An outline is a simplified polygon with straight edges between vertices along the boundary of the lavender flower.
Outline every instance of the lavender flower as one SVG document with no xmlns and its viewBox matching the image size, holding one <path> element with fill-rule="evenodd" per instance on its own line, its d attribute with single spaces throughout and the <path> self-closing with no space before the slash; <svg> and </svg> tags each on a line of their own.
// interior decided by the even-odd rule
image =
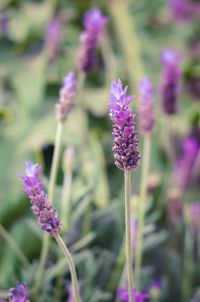
<svg viewBox="0 0 200 302">
<path fill-rule="evenodd" d="M 109 105 L 110 109 L 110 117 L 114 124 L 113 127 L 113 133 L 114 145 L 113 150 L 114 154 L 115 164 L 119 169 L 126 170 L 130 170 L 137 167 L 140 156 L 138 149 L 138 144 L 137 133 L 135 129 L 135 117 L 131 110 L 128 106 L 134 97 L 132 96 L 126 96 L 127 91 L 128 87 L 123 88 L 121 80 L 115 81 L 115 80 L 111 82 L 110 103 Z"/>
<path fill-rule="evenodd" d="M 139 107 L 139 111 L 138 113 L 140 130 L 146 134 L 148 134 L 152 133 L 154 127 L 155 121 L 154 114 L 153 109 L 154 111 L 153 100 L 153 88 L 151 83 L 149 79 L 146 77 L 141 80 L 140 85 Z"/>
<path fill-rule="evenodd" d="M 17 282 L 17 283 L 15 288 L 11 288 L 9 292 L 9 301 L 12 302 L 25 302 L 29 301 L 29 294 L 28 289 L 26 285 L 27 284 Z"/>
<path fill-rule="evenodd" d="M 150 297 L 149 294 L 145 293 L 139 292 L 135 289 L 133 291 L 134 298 L 134 302 L 142 302 L 149 298 Z M 127 302 L 129 302 L 128 292 L 127 288 L 118 288 L 117 291 L 118 296 L 119 296 L 121 300 L 122 298 L 122 301 Z"/>
<path fill-rule="evenodd" d="M 161 293 L 161 284 L 160 280 L 154 279 L 156 280 L 152 280 L 149 291 L 152 298 L 154 299 L 158 299 L 160 297 Z"/>
<path fill-rule="evenodd" d="M 181 21 L 186 22 L 190 20 L 196 15 L 198 15 L 200 11 L 200 7 L 199 3 L 195 3 L 195 1 L 187 0 L 169 0 L 169 5 L 172 15 L 176 21 Z"/>
<path fill-rule="evenodd" d="M 73 103 L 76 90 L 77 82 L 75 73 L 71 71 L 65 77 L 63 83 L 63 85 L 60 91 L 60 97 L 58 102 L 56 105 L 56 112 L 57 120 L 63 123 L 66 121 L 67 117 L 73 106 Z"/>
<path fill-rule="evenodd" d="M 49 22 L 47 25 L 45 37 L 45 43 L 49 53 L 49 58 L 50 62 L 53 62 L 57 57 L 59 49 L 59 46 L 61 34 L 61 27 L 60 20 L 56 17 L 49 21 Z"/>
<path fill-rule="evenodd" d="M 161 63 L 164 67 L 162 74 L 161 95 L 163 103 L 163 111 L 168 114 L 172 114 L 176 113 L 178 109 L 177 107 L 177 103 L 180 90 L 180 80 L 181 72 L 179 66 L 180 60 L 178 55 L 175 51 L 168 49 L 166 49 L 162 51 L 161 56 Z"/>
<path fill-rule="evenodd" d="M 176 171 L 175 171 L 177 178 L 178 184 L 180 188 L 180 189 L 185 190 L 188 186 L 189 185 L 193 167 L 199 151 L 199 147 L 197 141 L 193 138 L 190 137 L 183 141 L 182 150 L 182 154 L 176 164 Z"/>
<path fill-rule="evenodd" d="M 24 191 L 31 200 L 32 207 L 31 207 L 33 212 L 37 218 L 41 229 L 44 231 L 48 232 L 51 236 L 55 236 L 59 234 L 61 230 L 61 222 L 59 217 L 57 213 L 48 200 L 47 194 L 43 191 L 43 186 L 39 178 L 41 171 L 41 167 L 36 164 L 34 164 L 30 161 L 26 161 L 25 175 L 20 174 L 19 176 L 23 179 L 24 183 Z"/>
<path fill-rule="evenodd" d="M 91 9 L 85 13 L 83 22 L 84 24 L 84 29 L 85 29 L 81 34 L 80 38 L 81 46 L 79 54 L 78 63 L 79 69 L 84 72 L 87 73 L 95 69 L 97 64 L 97 48 L 98 44 L 106 23 L 107 23 L 107 17 L 103 16 L 101 12 L 98 8 L 93 8 Z"/>
</svg>

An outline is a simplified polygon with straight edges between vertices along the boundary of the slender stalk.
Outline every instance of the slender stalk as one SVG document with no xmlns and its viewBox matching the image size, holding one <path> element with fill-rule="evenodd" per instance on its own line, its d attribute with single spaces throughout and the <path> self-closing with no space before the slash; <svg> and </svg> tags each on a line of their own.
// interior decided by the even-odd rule
<svg viewBox="0 0 200 302">
<path fill-rule="evenodd" d="M 193 280 L 194 262 L 193 258 L 194 248 L 194 235 L 192 231 L 188 225 L 186 224 L 185 234 L 184 251 L 183 268 L 183 272 L 182 291 L 182 300 L 183 302 L 187 302 L 190 301 L 191 296 L 192 284 Z"/>
<path fill-rule="evenodd" d="M 12 250 L 20 260 L 23 264 L 24 266 L 28 266 L 29 264 L 28 260 L 23 252 L 13 237 L 8 233 L 4 227 L 0 224 L 0 234 L 11 248 Z"/>
<path fill-rule="evenodd" d="M 149 168 L 150 161 L 151 139 L 150 135 L 146 135 L 144 139 L 144 149 L 143 153 L 142 172 L 140 188 L 140 195 L 139 208 L 138 227 L 137 231 L 136 248 L 135 270 L 136 278 L 136 285 L 139 290 L 140 286 L 141 270 L 142 263 L 143 241 L 145 211 L 146 202 L 147 194 L 147 184 Z"/>
<path fill-rule="evenodd" d="M 129 298 L 129 302 L 134 302 L 133 291 L 133 278 L 132 259 L 132 255 L 131 236 L 131 171 L 125 170 L 124 172 L 125 192 L 125 235 L 126 243 L 125 241 L 126 247 L 126 266 L 127 276 L 128 288 Z"/>
<path fill-rule="evenodd" d="M 57 127 L 55 143 L 55 146 L 53 156 L 52 164 L 50 174 L 49 185 L 48 190 L 48 194 L 50 202 L 54 203 L 54 195 L 56 180 L 58 169 L 60 157 L 61 143 L 62 134 L 63 128 L 63 124 L 60 122 L 58 122 Z"/>
<path fill-rule="evenodd" d="M 53 203 L 56 181 L 57 174 L 60 157 L 61 141 L 62 136 L 63 124 L 59 122 L 58 121 L 57 127 L 54 152 L 52 164 L 50 174 L 50 178 L 49 182 L 48 193 L 49 201 Z M 38 269 L 36 275 L 36 285 L 35 290 L 37 293 L 40 287 L 43 273 L 48 253 L 50 240 L 50 237 L 45 233 L 43 237 L 42 248 L 41 254 L 40 257 Z"/>
<path fill-rule="evenodd" d="M 62 199 L 61 197 L 62 210 L 61 214 L 63 226 L 63 232 L 67 232 L 67 231 L 69 224 L 70 205 L 70 197 L 72 181 L 72 170 L 71 168 L 64 172 L 64 179 L 62 189 Z"/>
<path fill-rule="evenodd" d="M 79 293 L 78 286 L 78 282 L 75 267 L 73 261 L 73 260 L 70 253 L 63 240 L 58 234 L 55 238 L 63 252 L 66 258 L 67 263 L 69 267 L 70 273 L 71 273 L 72 283 L 74 295 L 75 302 L 81 302 L 81 299 Z"/>
</svg>

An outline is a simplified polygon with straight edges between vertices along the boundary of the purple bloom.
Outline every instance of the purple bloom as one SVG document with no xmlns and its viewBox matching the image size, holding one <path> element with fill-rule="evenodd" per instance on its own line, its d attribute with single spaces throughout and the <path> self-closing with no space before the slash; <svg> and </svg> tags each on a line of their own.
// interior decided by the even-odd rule
<svg viewBox="0 0 200 302">
<path fill-rule="evenodd" d="M 49 59 L 51 62 L 55 60 L 57 57 L 59 49 L 60 38 L 61 34 L 61 27 L 60 20 L 57 18 L 53 18 L 55 19 L 50 20 L 47 26 L 46 31 L 45 39 L 47 48 L 49 53 Z"/>
<path fill-rule="evenodd" d="M 138 144 L 137 133 L 135 129 L 135 117 L 131 110 L 128 106 L 134 97 L 132 96 L 126 96 L 127 91 L 128 87 L 123 88 L 121 80 L 115 81 L 115 80 L 111 82 L 110 101 L 110 105 L 109 103 L 110 111 L 110 117 L 114 124 L 112 133 L 114 141 L 114 145 L 113 150 L 114 154 L 115 164 L 119 169 L 126 170 L 130 170 L 137 167 L 140 156 L 138 149 Z"/>
<path fill-rule="evenodd" d="M 107 22 L 107 17 L 103 16 L 101 12 L 98 8 L 93 8 L 91 9 L 85 13 L 84 18 L 84 29 L 85 29 L 81 34 L 80 38 L 81 44 L 78 61 L 79 69 L 84 72 L 87 73 L 95 69 L 97 64 L 97 48 L 99 41 L 104 29 L 105 25 Z"/>
<path fill-rule="evenodd" d="M 142 302 L 149 298 L 150 297 L 149 294 L 141 292 L 138 292 L 135 288 L 133 291 L 134 298 L 134 302 Z M 117 291 L 117 293 L 121 300 L 125 302 L 129 302 L 128 292 L 127 288 L 118 288 Z"/>
<path fill-rule="evenodd" d="M 149 291 L 151 295 L 152 298 L 154 299 L 158 299 L 160 297 L 161 293 L 161 284 L 160 280 L 154 279 L 156 280 L 152 280 Z"/>
<path fill-rule="evenodd" d="M 193 138 L 190 137 L 185 140 L 184 141 L 182 145 L 182 154 L 181 156 L 177 162 L 176 167 L 176 173 L 178 184 L 180 188 L 180 189 L 185 190 L 188 186 L 190 182 L 192 171 L 199 151 L 199 147 L 197 141 Z"/>
<path fill-rule="evenodd" d="M 155 121 L 154 115 L 153 94 L 153 88 L 151 83 L 149 79 L 147 78 L 143 78 L 140 83 L 140 87 L 139 104 L 139 112 L 138 110 L 139 122 L 140 130 L 145 133 L 152 133 L 154 127 Z"/>
<path fill-rule="evenodd" d="M 39 178 L 41 171 L 41 167 L 36 164 L 34 164 L 30 161 L 26 161 L 25 175 L 20 174 L 19 176 L 23 179 L 24 183 L 24 191 L 31 200 L 32 210 L 38 220 L 39 225 L 42 230 L 48 232 L 52 236 L 58 235 L 61 230 L 61 222 L 59 217 L 57 213 L 48 200 L 47 194 L 43 191 L 43 186 Z"/>
<path fill-rule="evenodd" d="M 29 301 L 29 294 L 28 289 L 26 285 L 27 284 L 17 282 L 17 283 L 15 288 L 11 288 L 9 292 L 9 301 L 12 302 L 25 302 Z"/>
<path fill-rule="evenodd" d="M 65 77 L 63 83 L 63 85 L 60 91 L 60 97 L 58 102 L 56 105 L 56 114 L 58 121 L 62 122 L 63 124 L 67 118 L 67 117 L 73 106 L 74 96 L 75 96 L 77 83 L 76 76 L 74 72 L 69 72 Z"/>
<path fill-rule="evenodd" d="M 200 10 L 200 6 L 199 3 L 195 3 L 195 1 L 189 0 L 169 0 L 169 4 L 171 11 L 172 15 L 176 21 L 186 21 L 186 22 L 193 18 L 195 15 L 199 14 Z"/>
<path fill-rule="evenodd" d="M 161 91 L 161 95 L 163 103 L 163 111 L 167 114 L 172 114 L 176 113 L 178 109 L 177 106 L 178 97 L 180 92 L 180 82 L 181 72 L 179 67 L 180 59 L 176 52 L 172 50 L 168 49 L 165 49 L 161 54 L 161 63 L 164 67 L 163 71 L 161 75 L 162 76 Z"/>
</svg>

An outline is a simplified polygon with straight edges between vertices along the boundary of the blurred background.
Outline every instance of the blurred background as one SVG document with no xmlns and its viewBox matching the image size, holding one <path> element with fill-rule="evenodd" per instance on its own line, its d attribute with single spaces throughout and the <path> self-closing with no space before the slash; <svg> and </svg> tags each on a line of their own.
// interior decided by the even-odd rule
<svg viewBox="0 0 200 302">
<path fill-rule="evenodd" d="M 71 70 L 78 71 L 77 58 L 80 45 L 80 34 L 83 30 L 82 18 L 85 11 L 95 6 L 99 7 L 108 18 L 105 32 L 98 49 L 98 69 L 86 76 L 83 100 L 88 119 L 90 142 L 87 160 L 81 169 L 80 124 L 76 110 L 71 111 L 64 129 L 62 150 L 70 146 L 74 148 L 73 170 L 71 196 L 71 219 L 66 241 L 75 255 L 84 301 L 115 301 L 115 291 L 118 286 L 123 265 L 116 262 L 123 239 L 124 226 L 123 215 L 123 173 L 114 166 L 112 150 L 112 125 L 108 116 L 109 89 L 111 80 L 119 78 L 129 86 L 129 94 L 137 95 L 133 107 L 136 113 L 139 82 L 143 76 L 148 76 L 154 84 L 154 94 L 156 125 L 152 140 L 151 165 L 148 180 L 148 205 L 146 211 L 146 225 L 142 288 L 151 292 L 151 301 L 165 301 L 200 302 L 200 267 L 199 263 L 200 243 L 200 214 L 194 217 L 191 210 L 192 204 L 199 205 L 200 161 L 199 151 L 200 145 L 200 0 L 156 0 L 124 1 L 116 0 L 104 1 L 68 0 L 0 0 L 0 225 L 0 295 L 19 280 L 26 281 L 31 287 L 37 267 L 41 246 L 42 235 L 32 214 L 27 199 L 22 191 L 22 185 L 17 176 L 18 172 L 23 171 L 25 162 L 28 158 L 43 165 L 44 183 L 48 180 L 54 146 L 56 128 L 55 107 L 64 76 Z M 162 113 L 162 98 L 160 92 L 162 66 L 160 62 L 161 51 L 166 48 L 173 48 L 180 55 L 181 83 L 178 111 L 174 116 Z M 42 286 L 41 301 L 56 301 L 55 285 L 61 273 L 69 280 L 68 272 L 63 269 L 63 264 L 55 252 L 56 248 L 53 244 Z M 194 139 L 198 150 L 186 179 L 187 184 L 180 194 L 180 183 L 184 168 L 177 168 L 177 162 L 181 165 L 187 161 L 190 150 L 184 147 L 184 141 L 190 138 Z M 133 174 L 133 204 L 137 204 L 141 172 L 140 166 Z M 56 192 L 56 204 L 59 204 L 63 179 L 63 164 L 61 161 Z M 13 250 L 9 235 L 15 240 L 25 256 L 25 265 Z M 63 282 L 59 289 L 60 301 L 67 301 L 68 294 Z M 139 133 L 140 149 L 142 150 L 143 137 Z M 183 281 L 183 266 L 187 272 L 186 280 Z M 158 288 L 152 285 L 155 280 L 159 280 Z M 183 283 L 187 290 L 183 298 Z M 185 268 L 185 263 L 189 263 L 189 268 Z"/>
</svg>

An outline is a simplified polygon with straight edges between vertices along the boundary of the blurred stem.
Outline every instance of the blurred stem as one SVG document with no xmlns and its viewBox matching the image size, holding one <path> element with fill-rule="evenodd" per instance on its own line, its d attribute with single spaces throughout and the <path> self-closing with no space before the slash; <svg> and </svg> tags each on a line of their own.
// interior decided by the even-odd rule
<svg viewBox="0 0 200 302">
<path fill-rule="evenodd" d="M 64 178 L 62 189 L 62 197 L 61 201 L 62 205 L 61 218 L 63 225 L 63 231 L 64 233 L 67 232 L 69 224 L 70 212 L 70 199 L 72 180 L 72 167 L 70 166 L 66 171 L 65 169 Z"/>
<path fill-rule="evenodd" d="M 185 236 L 184 247 L 183 272 L 182 292 L 182 300 L 183 302 L 187 302 L 190 301 L 193 278 L 194 264 L 193 260 L 194 244 L 194 235 L 190 227 L 186 222 Z"/>
<path fill-rule="evenodd" d="M 125 57 L 125 61 L 129 75 L 131 83 L 135 88 L 136 91 L 139 87 L 139 83 L 144 74 L 143 68 L 141 60 L 141 53 L 133 19 L 134 17 L 130 15 L 130 11 L 128 5 L 128 1 L 124 0 L 114 0 L 110 2 L 110 13 L 113 20 L 116 32 Z"/>
<path fill-rule="evenodd" d="M 63 124 L 60 122 L 58 122 L 57 127 L 55 143 L 54 151 L 53 156 L 52 164 L 50 174 L 49 184 L 48 191 L 48 195 L 49 199 L 52 204 L 54 203 L 54 196 L 56 181 L 58 169 L 60 157 L 61 145 L 61 141 L 63 128 Z"/>
<path fill-rule="evenodd" d="M 140 288 L 141 270 L 142 263 L 143 243 L 143 239 L 145 220 L 145 213 L 147 194 L 147 185 L 149 169 L 150 162 L 151 140 L 151 136 L 149 135 L 145 135 L 144 140 L 144 145 L 142 165 L 142 171 L 140 189 L 140 196 L 138 214 L 138 226 L 137 230 L 136 249 L 135 269 L 136 279 L 136 285 L 139 291 Z"/>
<path fill-rule="evenodd" d="M 105 32 L 101 40 L 101 46 L 103 58 L 105 71 L 105 84 L 109 86 L 112 79 L 115 78 L 116 72 L 116 70 L 113 58 L 112 51 L 110 43 L 110 40 L 106 32 Z"/>
<path fill-rule="evenodd" d="M 78 285 L 78 281 L 75 268 L 73 261 L 73 260 L 70 253 L 63 240 L 60 236 L 61 235 L 56 235 L 55 238 L 64 254 L 71 274 L 72 283 L 74 295 L 75 302 L 81 302 L 81 299 L 79 294 Z"/>
<path fill-rule="evenodd" d="M 13 237 L 8 233 L 4 227 L 0 224 L 0 234 L 4 239 L 10 247 L 12 250 L 20 260 L 26 268 L 29 264 L 28 260 L 23 252 Z"/>
<path fill-rule="evenodd" d="M 63 128 L 63 124 L 59 122 L 58 121 L 56 135 L 55 144 L 52 163 L 51 167 L 49 184 L 48 191 L 48 196 L 49 200 L 53 205 L 56 180 L 59 163 L 60 157 L 61 144 L 61 140 Z M 36 274 L 36 286 L 35 288 L 36 294 L 40 288 L 44 269 L 48 254 L 50 239 L 50 237 L 45 233 L 43 237 L 42 245 L 42 249 L 39 262 L 38 270 Z"/>
<path fill-rule="evenodd" d="M 126 264 L 127 278 L 128 288 L 129 298 L 129 302 L 134 302 L 133 291 L 133 278 L 132 259 L 132 254 L 131 235 L 131 171 L 125 169 L 124 174 L 125 196 L 125 235 L 126 255 Z"/>
<path fill-rule="evenodd" d="M 78 81 L 78 105 L 79 113 L 80 125 L 80 129 L 79 127 L 81 137 L 80 140 L 82 151 L 83 157 L 84 159 L 87 153 L 87 151 L 86 153 L 88 143 L 87 122 L 87 117 L 85 109 L 84 101 L 83 96 L 84 92 L 85 74 L 84 72 L 80 72 L 79 74 Z"/>
</svg>

